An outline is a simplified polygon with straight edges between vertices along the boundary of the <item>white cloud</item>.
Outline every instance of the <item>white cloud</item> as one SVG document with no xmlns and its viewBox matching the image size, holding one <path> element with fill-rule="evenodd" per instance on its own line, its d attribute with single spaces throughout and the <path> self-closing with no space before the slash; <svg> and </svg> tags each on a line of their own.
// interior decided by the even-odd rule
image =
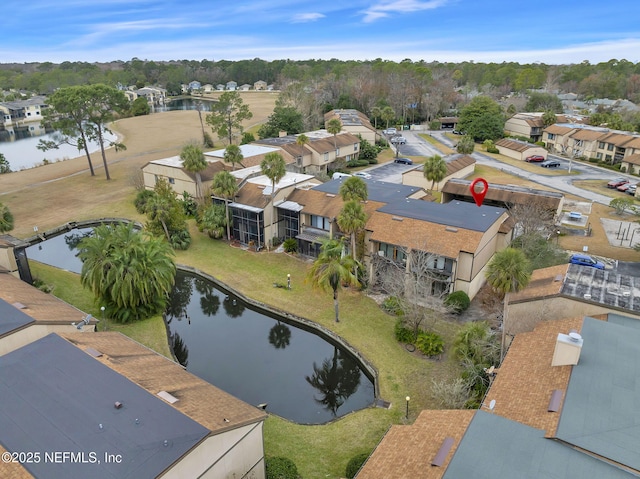
<svg viewBox="0 0 640 479">
<path fill-rule="evenodd" d="M 321 13 L 301 13 L 294 15 L 294 16 L 292 20 L 293 23 L 302 23 L 315 21 L 325 17 L 325 15 Z"/>
<path fill-rule="evenodd" d="M 427 1 L 411 0 L 394 0 L 390 1 L 383 1 L 373 5 L 360 13 L 364 13 L 363 22 L 370 23 L 382 18 L 386 17 L 394 13 L 411 13 L 415 12 L 435 9 L 446 5 L 450 0 L 431 0 Z"/>
</svg>

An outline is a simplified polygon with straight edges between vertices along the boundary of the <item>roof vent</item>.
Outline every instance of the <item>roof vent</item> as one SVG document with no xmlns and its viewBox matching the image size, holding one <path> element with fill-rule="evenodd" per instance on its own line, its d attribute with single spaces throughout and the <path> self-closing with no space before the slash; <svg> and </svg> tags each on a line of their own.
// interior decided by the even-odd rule
<svg viewBox="0 0 640 479">
<path fill-rule="evenodd" d="M 563 280 L 563 275 L 559 274 L 555 276 L 554 281 L 554 282 L 558 282 Z"/>
<path fill-rule="evenodd" d="M 435 457 L 431 462 L 431 466 L 442 466 L 450 450 L 454 443 L 454 439 L 450 437 L 446 437 L 443 442 Z"/>
<path fill-rule="evenodd" d="M 15 302 L 11 304 L 18 309 L 25 309 L 26 307 L 25 305 L 19 302 Z"/>
<path fill-rule="evenodd" d="M 559 333 L 557 337 L 556 343 L 551 365 L 554 366 L 577 365 L 578 363 L 583 343 L 583 338 L 578 332 L 571 332 L 568 334 Z"/>
<path fill-rule="evenodd" d="M 101 357 L 103 354 L 99 351 L 93 348 L 89 347 L 85 349 L 85 352 L 92 356 L 96 358 Z"/>
<path fill-rule="evenodd" d="M 173 404 L 179 400 L 175 397 L 169 393 L 165 391 L 161 391 L 157 393 L 157 397 L 158 396 L 166 401 L 171 404 Z"/>
<path fill-rule="evenodd" d="M 454 227 L 448 226 L 445 229 L 445 231 L 450 232 L 457 233 L 458 231 L 458 229 Z"/>
<path fill-rule="evenodd" d="M 403 221 L 404 218 L 396 216 L 392 216 L 392 220 L 399 221 Z"/>
<path fill-rule="evenodd" d="M 591 295 L 590 293 L 586 293 L 583 295 L 584 299 L 590 300 L 591 299 Z"/>
<path fill-rule="evenodd" d="M 332 198 L 336 196 L 335 194 L 330 193 L 326 193 L 326 196 Z"/>
</svg>

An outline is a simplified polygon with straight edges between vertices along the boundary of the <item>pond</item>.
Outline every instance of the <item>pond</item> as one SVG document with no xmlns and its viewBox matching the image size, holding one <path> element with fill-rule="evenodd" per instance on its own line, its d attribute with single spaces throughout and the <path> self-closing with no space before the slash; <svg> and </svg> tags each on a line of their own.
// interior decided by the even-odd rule
<svg viewBox="0 0 640 479">
<path fill-rule="evenodd" d="M 346 414 L 372 405 L 375 399 L 375 386 L 359 362 L 342 346 L 301 325 L 288 322 L 282 317 L 259 309 L 217 286 L 212 281 L 191 272 L 178 271 L 175 283 L 165 315 L 170 344 L 178 361 L 192 373 L 252 405 L 267 404 L 266 410 L 292 421 L 305 424 L 321 424 Z M 75 228 L 27 248 L 27 257 L 60 268 L 79 273 L 82 265 L 76 254 L 78 240 L 92 232 L 92 228 Z"/>
</svg>

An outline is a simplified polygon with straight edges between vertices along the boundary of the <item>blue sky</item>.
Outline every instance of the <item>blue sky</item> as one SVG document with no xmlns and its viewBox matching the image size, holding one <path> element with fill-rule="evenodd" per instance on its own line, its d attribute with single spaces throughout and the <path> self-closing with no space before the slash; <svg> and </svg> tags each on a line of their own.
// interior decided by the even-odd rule
<svg viewBox="0 0 640 479">
<path fill-rule="evenodd" d="M 612 58 L 640 62 L 640 0 L 536 0 L 347 0 L 339 1 L 253 0 L 194 0 L 182 2 L 171 0 L 3 0 L 0 22 L 0 62 L 126 61 L 135 57 L 150 60 L 235 60 L 259 58 L 266 60 L 285 59 L 400 60 L 500 62 L 509 61 L 552 64 L 607 61 Z"/>
</svg>

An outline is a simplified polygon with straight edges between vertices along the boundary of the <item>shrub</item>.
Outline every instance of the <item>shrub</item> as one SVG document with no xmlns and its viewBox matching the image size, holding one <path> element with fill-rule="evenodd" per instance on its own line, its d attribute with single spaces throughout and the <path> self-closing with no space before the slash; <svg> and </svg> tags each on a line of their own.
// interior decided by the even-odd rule
<svg viewBox="0 0 640 479">
<path fill-rule="evenodd" d="M 367 160 L 351 160 L 346 163 L 346 166 L 350 168 L 356 167 L 360 167 L 369 165 L 369 161 Z"/>
<path fill-rule="evenodd" d="M 370 454 L 368 453 L 361 453 L 351 458 L 347 464 L 345 474 L 347 479 L 353 479 L 362 466 L 368 458 Z"/>
<path fill-rule="evenodd" d="M 467 294 L 463 291 L 455 291 L 447 296 L 445 300 L 445 305 L 451 308 L 455 314 L 459 314 L 465 311 L 469 308 L 471 301 Z"/>
<path fill-rule="evenodd" d="M 590 157 L 588 161 L 591 163 L 597 163 L 595 164 L 599 163 L 600 160 L 597 158 Z"/>
<path fill-rule="evenodd" d="M 399 342 L 407 344 L 414 344 L 416 340 L 416 336 L 415 332 L 411 329 L 404 327 L 402 320 L 397 320 L 394 331 L 396 340 Z"/>
<path fill-rule="evenodd" d="M 170 243 L 173 248 L 177 250 L 187 250 L 191 243 L 192 239 L 190 234 L 188 230 L 181 230 L 175 232 L 171 234 L 170 239 Z"/>
<path fill-rule="evenodd" d="M 273 247 L 278 247 L 281 243 L 282 245 L 282 241 L 279 237 L 275 236 L 274 236 L 271 241 L 272 248 Z"/>
<path fill-rule="evenodd" d="M 284 457 L 267 457 L 265 459 L 266 479 L 299 479 L 297 468 L 294 462 L 288 458 Z"/>
<path fill-rule="evenodd" d="M 382 305 L 382 309 L 387 312 L 396 316 L 400 316 L 404 314 L 399 301 L 398 298 L 394 296 L 390 296 L 383 301 Z"/>
<path fill-rule="evenodd" d="M 298 248 L 298 243 L 296 239 L 294 238 L 287 238 L 283 243 L 283 247 L 285 252 L 289 253 L 293 253 L 297 252 Z"/>
<path fill-rule="evenodd" d="M 440 355 L 444 350 L 444 341 L 442 337 L 437 334 L 433 332 L 420 332 L 416 339 L 416 347 L 424 354 L 430 357 Z"/>
<path fill-rule="evenodd" d="M 134 205 L 138 213 L 143 214 L 145 213 L 147 203 L 148 203 L 149 199 L 153 197 L 156 193 L 152 190 L 147 190 L 145 189 L 138 192 L 134 201 Z"/>
<path fill-rule="evenodd" d="M 488 147 L 487 150 L 488 153 L 499 154 L 500 152 L 498 148 L 494 146 L 492 147 Z"/>
</svg>

